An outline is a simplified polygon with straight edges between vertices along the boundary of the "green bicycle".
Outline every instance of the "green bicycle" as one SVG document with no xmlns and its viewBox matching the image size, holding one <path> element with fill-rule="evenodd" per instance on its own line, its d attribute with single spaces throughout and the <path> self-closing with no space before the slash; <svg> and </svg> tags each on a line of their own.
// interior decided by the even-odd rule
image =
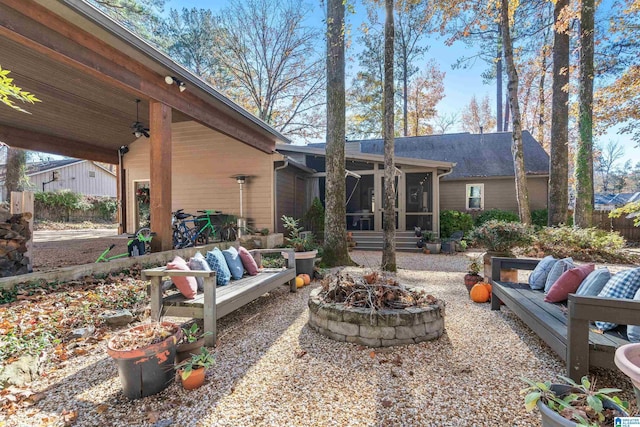
<svg viewBox="0 0 640 427">
<path fill-rule="evenodd" d="M 106 262 L 116 259 L 127 257 L 143 255 L 150 252 L 151 248 L 150 243 L 153 237 L 157 233 L 153 233 L 148 227 L 141 227 L 132 235 L 127 236 L 131 239 L 127 243 L 128 252 L 111 256 L 106 255 L 117 245 L 113 244 L 100 254 L 100 256 L 96 259 L 95 263 Z"/>
</svg>

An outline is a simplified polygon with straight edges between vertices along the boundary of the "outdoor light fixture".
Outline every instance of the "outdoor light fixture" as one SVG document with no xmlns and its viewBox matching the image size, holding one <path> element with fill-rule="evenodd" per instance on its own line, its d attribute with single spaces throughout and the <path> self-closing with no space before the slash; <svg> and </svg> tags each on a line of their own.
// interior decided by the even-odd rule
<svg viewBox="0 0 640 427">
<path fill-rule="evenodd" d="M 239 175 L 235 176 L 235 177 L 238 184 L 245 184 L 246 180 L 247 177 L 244 175 Z"/>
<path fill-rule="evenodd" d="M 148 139 L 150 137 L 149 132 L 149 128 L 146 128 L 139 120 L 139 107 L 140 99 L 136 99 L 136 122 L 133 123 L 131 127 L 133 131 L 132 134 L 134 134 L 136 138 L 140 138 L 140 137 L 144 136 Z"/>
<path fill-rule="evenodd" d="M 186 90 L 186 86 L 184 82 L 173 76 L 166 76 L 165 78 L 165 82 L 170 85 L 172 84 L 176 84 L 181 92 L 185 91 Z"/>
</svg>

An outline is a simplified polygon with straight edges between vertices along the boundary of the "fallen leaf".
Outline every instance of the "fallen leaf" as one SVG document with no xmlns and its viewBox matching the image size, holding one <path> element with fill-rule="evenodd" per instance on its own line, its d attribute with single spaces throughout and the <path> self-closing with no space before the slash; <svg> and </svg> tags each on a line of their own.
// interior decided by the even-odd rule
<svg viewBox="0 0 640 427">
<path fill-rule="evenodd" d="M 304 350 L 300 350 L 296 352 L 296 356 L 297 358 L 301 358 L 307 354 L 308 353 Z"/>
<path fill-rule="evenodd" d="M 386 408 L 388 408 L 392 406 L 393 404 L 394 403 L 390 400 L 385 398 L 381 401 L 381 405 Z"/>
<path fill-rule="evenodd" d="M 97 407 L 96 406 L 96 411 L 98 414 L 102 414 L 104 412 L 108 409 L 109 409 L 109 406 L 104 404 L 102 404 Z"/>
<path fill-rule="evenodd" d="M 371 351 L 370 354 L 369 354 L 372 359 L 375 358 L 376 354 L 375 351 Z"/>
<path fill-rule="evenodd" d="M 74 424 L 78 416 L 78 412 L 74 410 L 69 411 L 63 410 L 61 414 L 65 427 Z"/>
<path fill-rule="evenodd" d="M 151 423 L 155 423 L 159 420 L 160 416 L 160 413 L 157 411 L 150 411 L 148 412 L 147 413 L 147 420 Z"/>
</svg>

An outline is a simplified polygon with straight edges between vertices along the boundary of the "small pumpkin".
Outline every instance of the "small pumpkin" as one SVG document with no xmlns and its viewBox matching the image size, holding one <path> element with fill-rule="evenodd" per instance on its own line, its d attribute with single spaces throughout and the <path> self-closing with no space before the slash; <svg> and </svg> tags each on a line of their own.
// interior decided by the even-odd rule
<svg viewBox="0 0 640 427">
<path fill-rule="evenodd" d="M 310 281 L 310 276 L 307 274 L 305 274 L 301 273 L 296 276 L 302 278 L 304 283 L 303 286 L 305 286 L 309 285 L 311 280 Z"/>
<path fill-rule="evenodd" d="M 489 294 L 489 299 L 491 298 L 492 290 L 492 285 L 490 283 L 484 282 L 483 281 L 483 285 L 486 287 Z"/>
<path fill-rule="evenodd" d="M 304 285 L 304 279 L 302 277 L 298 276 L 295 278 L 296 288 L 302 288 Z"/>
<path fill-rule="evenodd" d="M 489 301 L 490 295 L 488 291 L 486 286 L 482 283 L 477 283 L 479 284 L 474 285 L 470 292 L 470 296 L 473 301 L 479 303 L 484 303 Z"/>
</svg>

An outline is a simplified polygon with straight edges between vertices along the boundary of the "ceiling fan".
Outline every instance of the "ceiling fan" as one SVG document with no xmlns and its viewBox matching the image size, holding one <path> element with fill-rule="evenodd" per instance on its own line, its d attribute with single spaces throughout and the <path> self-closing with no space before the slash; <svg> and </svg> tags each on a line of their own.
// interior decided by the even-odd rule
<svg viewBox="0 0 640 427">
<path fill-rule="evenodd" d="M 138 138 L 144 136 L 148 139 L 150 137 L 149 128 L 146 128 L 143 123 L 139 122 L 139 107 L 140 99 L 136 99 L 136 121 L 131 125 L 132 133 Z"/>
</svg>

